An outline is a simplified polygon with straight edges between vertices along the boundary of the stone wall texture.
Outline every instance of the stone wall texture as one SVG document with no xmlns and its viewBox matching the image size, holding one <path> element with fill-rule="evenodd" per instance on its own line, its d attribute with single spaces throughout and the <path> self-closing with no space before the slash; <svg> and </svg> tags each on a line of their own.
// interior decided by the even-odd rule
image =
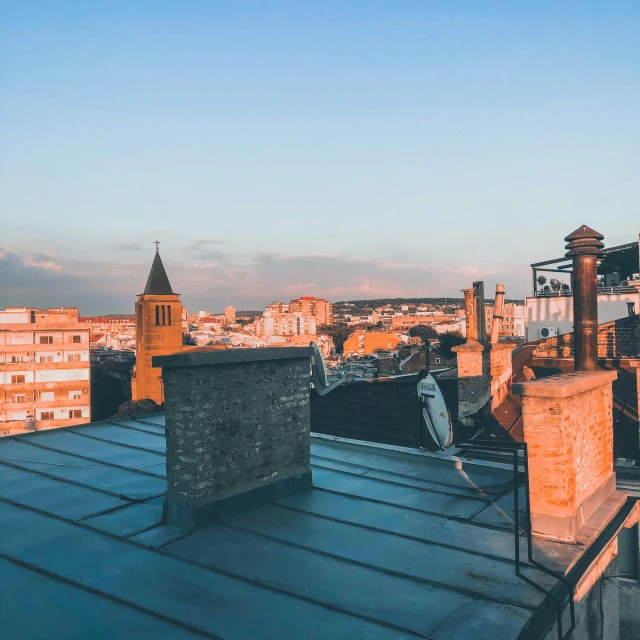
<svg viewBox="0 0 640 640">
<path fill-rule="evenodd" d="M 600 324 L 598 328 L 598 358 L 606 358 L 634 357 L 639 354 L 638 332 L 640 317 L 636 315 Z M 568 333 L 541 341 L 533 355 L 539 357 L 557 357 L 573 358 L 573 333 Z"/>
<path fill-rule="evenodd" d="M 580 508 L 576 523 L 588 518 L 596 505 L 585 507 L 587 500 L 611 479 L 613 472 L 613 450 L 612 383 L 617 373 L 610 371 L 595 371 L 565 374 L 514 385 L 514 392 L 522 395 L 522 411 L 524 438 L 528 445 L 531 513 L 534 531 L 545 532 L 536 528 L 536 516 L 548 516 L 559 521 L 573 517 Z"/>
<path fill-rule="evenodd" d="M 197 507 L 264 486 L 283 479 L 310 471 L 310 401 L 309 396 L 310 362 L 308 358 L 287 359 L 173 368 L 164 369 L 165 400 L 167 440 L 167 499 L 193 507 Z"/>
<path fill-rule="evenodd" d="M 493 410 L 502 402 L 509 392 L 511 387 L 512 367 L 512 355 L 513 345 L 471 342 L 454 348 L 457 358 L 458 379 L 459 415 L 461 419 L 474 415 L 483 409 Z"/>
</svg>

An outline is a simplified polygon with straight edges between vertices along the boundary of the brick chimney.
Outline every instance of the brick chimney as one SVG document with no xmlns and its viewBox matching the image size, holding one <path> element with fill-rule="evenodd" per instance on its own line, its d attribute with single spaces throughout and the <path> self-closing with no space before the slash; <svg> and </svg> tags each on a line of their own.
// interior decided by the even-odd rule
<svg viewBox="0 0 640 640">
<path fill-rule="evenodd" d="M 153 358 L 154 366 L 161 367 L 165 390 L 167 494 L 163 518 L 165 522 L 190 529 L 217 520 L 221 515 L 242 511 L 311 488 L 310 449 L 310 348 L 274 348 L 195 351 Z"/>
<path fill-rule="evenodd" d="M 528 445 L 529 457 L 529 477 L 532 529 L 538 535 L 566 541 L 575 540 L 579 530 L 615 490 L 613 447 L 612 381 L 618 376 L 615 371 L 598 370 L 597 337 L 597 259 L 601 254 L 603 236 L 584 225 L 565 238 L 569 256 L 573 259 L 575 373 L 558 375 L 513 385 L 513 392 L 521 395 L 524 438 Z"/>
<path fill-rule="evenodd" d="M 617 372 L 601 370 L 570 373 L 514 384 L 513 393 L 521 395 L 524 438 L 528 445 L 529 459 L 529 477 L 532 529 L 536 535 L 572 542 L 580 529 L 590 517 L 615 490 L 613 447 L 612 383 L 617 377 Z"/>
</svg>

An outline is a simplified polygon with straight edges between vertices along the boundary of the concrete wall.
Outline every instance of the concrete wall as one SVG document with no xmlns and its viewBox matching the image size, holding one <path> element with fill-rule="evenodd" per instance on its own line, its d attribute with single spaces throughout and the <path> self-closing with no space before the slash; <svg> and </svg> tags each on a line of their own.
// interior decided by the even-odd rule
<svg viewBox="0 0 640 640">
<path fill-rule="evenodd" d="M 640 635 L 628 635 L 624 632 L 620 615 L 623 595 L 614 581 L 615 577 L 617 564 L 614 558 L 604 572 L 594 583 L 590 588 L 583 593 L 579 593 L 575 600 L 575 608 L 576 626 L 570 637 L 572 640 L 636 640 Z M 557 627 L 554 623 L 551 630 L 544 636 L 544 640 L 558 640 Z M 563 633 L 566 634 L 570 620 L 567 607 L 563 615 Z"/>
<path fill-rule="evenodd" d="M 197 352 L 154 359 L 164 367 L 167 455 L 167 501 L 195 509 L 303 474 L 310 474 L 310 348 L 274 348 Z"/>
<path fill-rule="evenodd" d="M 559 334 L 573 332 L 573 296 L 556 296 L 554 297 L 525 298 L 527 329 L 525 338 L 528 342 L 540 339 L 540 328 L 545 327 L 556 327 Z M 622 318 L 628 316 L 627 302 L 635 302 L 636 313 L 640 312 L 640 295 L 636 292 L 619 294 L 598 294 L 598 322 L 603 323 Z"/>
</svg>

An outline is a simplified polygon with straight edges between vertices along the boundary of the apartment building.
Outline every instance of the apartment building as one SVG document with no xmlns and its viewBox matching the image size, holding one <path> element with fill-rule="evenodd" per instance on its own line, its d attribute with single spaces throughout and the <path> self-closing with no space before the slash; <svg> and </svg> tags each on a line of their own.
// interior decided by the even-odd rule
<svg viewBox="0 0 640 640">
<path fill-rule="evenodd" d="M 78 308 L 47 309 L 43 310 L 23 307 L 9 307 L 0 312 L 0 436 L 36 430 L 75 425 L 90 422 L 90 362 L 89 347 L 90 331 L 89 324 L 79 322 Z"/>
<path fill-rule="evenodd" d="M 378 351 L 394 350 L 404 343 L 403 336 L 399 333 L 379 331 L 359 331 L 350 335 L 344 343 L 343 350 L 345 356 L 354 354 L 363 355 L 370 355 Z"/>
<path fill-rule="evenodd" d="M 334 323 L 333 304 L 324 299 L 316 298 L 312 296 L 304 296 L 297 299 L 291 300 L 288 306 L 289 312 L 300 312 L 305 315 L 310 315 L 316 318 L 317 324 L 322 325 L 331 325 Z"/>
<path fill-rule="evenodd" d="M 236 311 L 235 307 L 231 306 L 226 306 L 224 310 L 224 325 L 232 325 L 236 323 Z"/>
<path fill-rule="evenodd" d="M 499 336 L 504 337 L 525 337 L 525 309 L 524 305 L 520 305 L 513 303 L 504 303 L 502 322 L 501 320 Z M 493 320 L 493 316 L 494 310 L 493 306 L 485 305 L 485 319 L 487 332 L 490 333 Z"/>
<path fill-rule="evenodd" d="M 268 309 L 264 313 L 263 317 L 256 319 L 254 326 L 256 336 L 289 336 L 307 334 L 316 335 L 317 325 L 317 321 L 315 317 L 310 315 L 306 315 L 300 312 L 295 312 L 279 313 Z"/>
</svg>

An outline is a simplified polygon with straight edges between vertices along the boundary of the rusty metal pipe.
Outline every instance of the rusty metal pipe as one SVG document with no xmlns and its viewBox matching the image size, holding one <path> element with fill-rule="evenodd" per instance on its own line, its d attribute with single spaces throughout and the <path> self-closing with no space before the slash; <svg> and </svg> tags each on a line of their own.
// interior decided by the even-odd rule
<svg viewBox="0 0 640 640">
<path fill-rule="evenodd" d="M 490 343 L 494 344 L 498 343 L 502 320 L 503 320 L 504 298 L 505 293 L 503 284 L 497 284 L 495 296 L 493 317 L 491 327 Z"/>
<path fill-rule="evenodd" d="M 565 238 L 568 243 L 566 247 L 569 251 L 565 256 L 573 258 L 573 303 L 574 325 L 574 371 L 598 370 L 598 353 L 597 336 L 598 324 L 597 301 L 597 262 L 602 254 L 604 236 L 584 225 Z"/>
</svg>

